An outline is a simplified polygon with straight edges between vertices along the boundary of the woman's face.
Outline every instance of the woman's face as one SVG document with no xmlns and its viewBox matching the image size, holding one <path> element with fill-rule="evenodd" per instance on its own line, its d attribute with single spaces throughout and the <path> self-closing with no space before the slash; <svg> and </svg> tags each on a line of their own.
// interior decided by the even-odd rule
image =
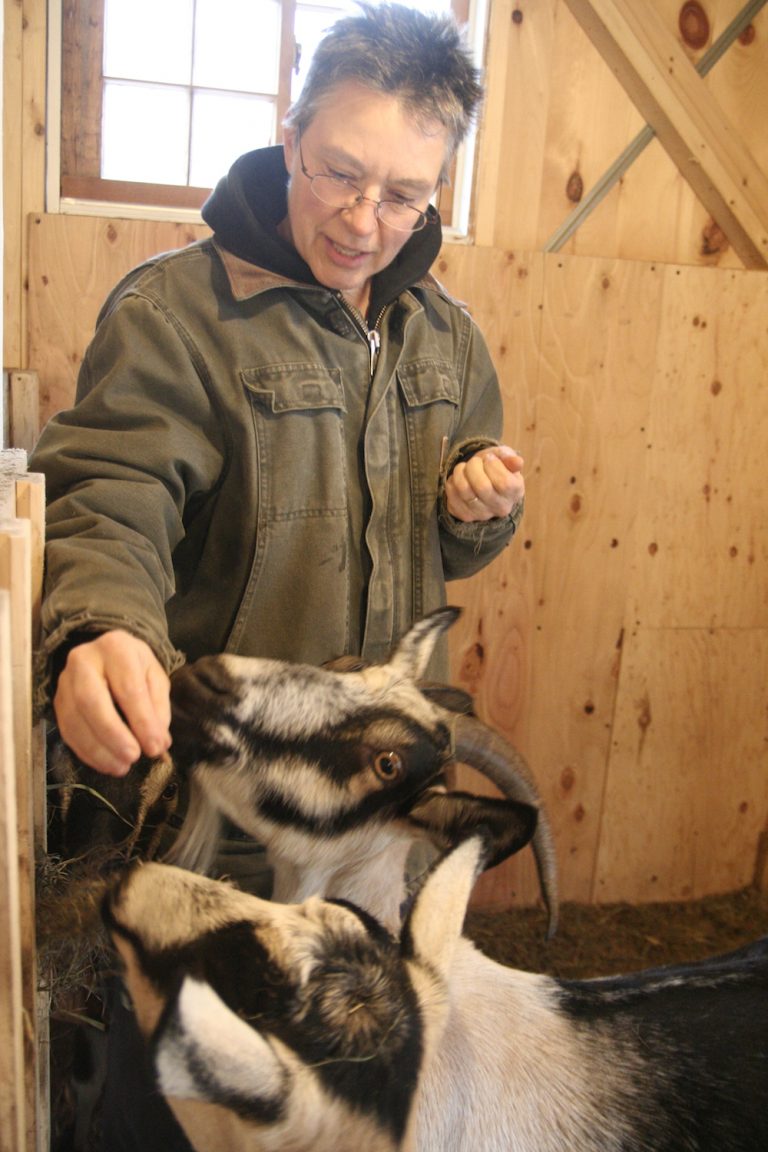
<svg viewBox="0 0 768 1152">
<path fill-rule="evenodd" d="M 295 129 L 286 130 L 284 147 L 286 167 L 289 173 L 288 214 L 278 230 L 292 243 L 322 285 L 341 291 L 345 298 L 365 315 L 368 307 L 371 278 L 392 262 L 412 234 L 378 222 L 372 200 L 406 200 L 419 210 L 426 208 L 440 178 L 448 148 L 448 132 L 436 124 L 434 133 L 426 133 L 395 97 L 375 92 L 355 82 L 345 82 L 326 94 L 311 123 L 302 131 L 300 143 Z M 322 203 L 312 192 L 310 180 L 302 172 L 301 154 L 309 175 L 332 175 L 350 180 L 367 198 L 351 208 L 336 208 Z"/>
</svg>

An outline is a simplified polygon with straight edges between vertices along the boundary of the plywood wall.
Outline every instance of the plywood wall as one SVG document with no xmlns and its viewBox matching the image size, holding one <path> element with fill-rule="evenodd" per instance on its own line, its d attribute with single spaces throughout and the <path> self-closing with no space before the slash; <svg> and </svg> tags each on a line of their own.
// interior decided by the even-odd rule
<svg viewBox="0 0 768 1152">
<path fill-rule="evenodd" d="M 576 901 L 683 899 L 751 882 L 759 837 L 768 820 L 768 606 L 768 518 L 759 465 L 768 425 L 768 281 L 763 273 L 719 272 L 619 261 L 534 255 L 512 259 L 504 252 L 455 249 L 445 254 L 443 275 L 472 300 L 502 372 L 509 439 L 527 458 L 528 510 L 519 539 L 480 583 L 460 588 L 466 611 L 453 647 L 455 677 L 477 695 L 484 716 L 510 734 L 531 759 L 554 820 L 565 894 Z M 530 887 L 530 872 L 515 864 L 487 879 L 484 896 L 491 901 Z"/>
<path fill-rule="evenodd" d="M 515 741 L 531 761 L 553 819 L 565 898 L 588 901 L 686 898 L 740 887 L 752 881 L 760 833 L 768 826 L 768 514 L 762 479 L 768 411 L 768 276 L 758 273 L 446 245 L 435 269 L 449 288 L 466 301 L 486 335 L 502 381 L 508 440 L 526 457 L 528 508 L 519 538 L 480 578 L 451 587 L 451 599 L 466 609 L 452 639 L 454 678 L 474 695 L 481 715 Z M 48 412 L 70 402 L 76 369 L 103 297 L 119 274 L 144 256 L 189 238 L 174 226 L 36 216 L 30 221 L 30 347 Z M 527 855 L 487 877 L 479 897 L 490 904 L 532 900 L 536 894 L 531 862 Z"/>
<path fill-rule="evenodd" d="M 577 205 L 645 126 L 620 83 L 570 13 L 566 0 L 492 0 L 487 62 L 488 97 L 481 127 L 475 237 L 483 245 L 529 250 L 542 250 Z M 741 268 L 739 260 L 661 146 L 655 139 L 562 250 L 569 253 Z M 763 10 L 703 81 L 764 173 L 768 171 L 768 10 Z M 679 27 L 683 10 L 694 7 L 679 0 L 649 0 L 641 6 L 659 14 L 667 30 L 694 65 L 742 9 L 742 0 L 706 0 L 698 6 L 706 18 L 702 45 L 694 50 L 684 43 Z"/>
</svg>

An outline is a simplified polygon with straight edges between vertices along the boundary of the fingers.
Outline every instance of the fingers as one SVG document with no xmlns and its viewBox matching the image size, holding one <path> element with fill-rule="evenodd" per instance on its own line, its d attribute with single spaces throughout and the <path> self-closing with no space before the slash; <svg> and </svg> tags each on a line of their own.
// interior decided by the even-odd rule
<svg viewBox="0 0 768 1152">
<path fill-rule="evenodd" d="M 494 457 L 502 462 L 502 463 L 507 470 L 513 472 L 520 472 L 524 466 L 524 459 L 516 450 L 505 445 L 499 445 L 482 451 L 480 455 L 484 457 Z"/>
<path fill-rule="evenodd" d="M 59 679 L 54 700 L 54 709 L 62 739 L 84 763 L 108 775 L 123 776 L 142 753 L 150 756 L 158 756 L 170 746 L 170 689 L 167 675 L 147 643 L 117 629 L 73 648 Z"/>
<path fill-rule="evenodd" d="M 523 500 L 525 489 L 524 479 L 522 475 L 523 459 L 514 449 L 501 445 L 481 450 L 468 460 L 457 465 L 446 482 L 446 498 L 449 512 L 463 522 L 484 521 L 499 517 L 505 517 Z"/>
</svg>

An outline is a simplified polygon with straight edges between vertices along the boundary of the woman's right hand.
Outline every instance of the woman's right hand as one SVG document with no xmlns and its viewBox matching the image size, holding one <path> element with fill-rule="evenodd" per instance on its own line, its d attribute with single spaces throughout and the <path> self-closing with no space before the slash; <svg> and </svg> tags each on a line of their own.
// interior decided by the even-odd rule
<svg viewBox="0 0 768 1152">
<path fill-rule="evenodd" d="M 146 642 L 122 630 L 111 630 L 72 648 L 59 678 L 53 704 L 61 738 L 84 763 L 107 775 L 124 776 L 142 753 L 150 757 L 159 756 L 170 748 L 170 682 L 167 674 Z"/>
</svg>

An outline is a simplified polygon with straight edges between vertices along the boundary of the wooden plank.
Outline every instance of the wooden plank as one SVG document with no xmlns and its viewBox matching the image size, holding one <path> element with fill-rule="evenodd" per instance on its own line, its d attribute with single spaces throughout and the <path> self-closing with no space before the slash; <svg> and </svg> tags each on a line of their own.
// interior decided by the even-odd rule
<svg viewBox="0 0 768 1152">
<path fill-rule="evenodd" d="M 34 952 L 34 935 L 29 944 L 33 956 L 29 978 L 24 987 L 35 1009 L 29 1016 L 33 1033 L 31 1044 L 34 1055 L 27 1068 L 28 1079 L 27 1132 L 28 1147 L 39 1152 L 48 1152 L 50 1144 L 50 1059 L 49 992 L 38 988 L 37 964 Z M 28 524 L 30 533 L 29 586 L 30 638 L 32 649 L 38 645 L 41 632 L 41 610 L 44 574 L 45 514 L 45 477 L 41 474 L 28 472 L 16 478 L 16 517 Z M 46 734 L 44 721 L 40 720 L 30 728 L 29 770 L 33 855 L 31 865 L 43 858 L 47 850 Z M 31 872 L 32 904 L 29 917 L 35 917 L 35 873 Z"/>
<path fill-rule="evenodd" d="M 662 321 L 656 341 L 657 363 L 647 441 L 646 470 L 647 496 L 638 508 L 638 547 L 633 568 L 630 617 L 649 627 L 762 628 L 768 623 L 764 573 L 768 555 L 768 524 L 765 507 L 763 428 L 768 427 L 768 340 L 764 321 L 768 310 L 768 280 L 762 274 L 739 271 L 713 273 L 706 270 L 667 268 L 664 272 Z"/>
<path fill-rule="evenodd" d="M 44 850 L 46 820 L 44 746 L 42 726 L 32 727 L 32 641 L 38 630 L 43 576 L 44 502 L 44 477 L 26 472 L 26 452 L 17 448 L 0 453 L 0 587 L 8 594 L 10 606 L 8 637 L 10 648 L 10 686 L 15 779 L 14 825 L 22 998 L 25 1024 L 24 1041 L 26 1152 L 44 1152 L 48 1145 L 47 1046 L 41 1048 L 40 1038 L 46 1034 L 47 1017 L 41 1014 L 37 983 L 35 912 L 35 853 Z"/>
<path fill-rule="evenodd" d="M 591 183 L 587 192 L 545 244 L 544 250 L 548 252 L 559 252 L 575 232 L 583 225 L 599 204 L 623 178 L 645 149 L 655 138 L 654 131 L 648 124 L 644 124 L 641 130 L 596 182 Z M 705 76 L 714 65 L 748 27 L 754 14 L 764 6 L 766 0 L 749 0 L 744 9 L 695 64 L 697 74 Z M 680 18 L 684 33 L 684 43 L 694 35 L 698 46 L 699 41 L 705 42 L 704 33 L 708 31 L 709 26 L 703 9 L 697 9 L 699 16 L 691 34 L 682 14 Z"/>
<path fill-rule="evenodd" d="M 541 190 L 539 194 L 539 224 L 535 240 L 536 246 L 543 248 L 548 238 L 569 214 L 642 125 L 642 119 L 607 63 L 602 60 L 564 3 L 559 2 L 557 12 L 549 65 L 551 72 L 551 89 Z M 572 254 L 618 254 L 617 240 L 621 230 L 623 205 L 616 195 L 586 222 L 567 251 Z"/>
<path fill-rule="evenodd" d="M 450 251 L 443 277 L 469 297 L 500 373 L 507 417 L 506 437 L 525 455 L 528 499 L 520 538 L 480 577 L 449 588 L 449 599 L 464 604 L 466 613 L 451 636 L 453 676 L 475 695 L 482 717 L 507 734 L 529 759 L 550 812 L 561 862 L 564 899 L 589 900 L 599 833 L 629 571 L 633 552 L 634 512 L 640 500 L 656 330 L 659 320 L 661 274 L 648 265 L 627 266 L 608 261 L 533 257 L 512 259 L 508 254 L 469 252 L 460 258 Z M 514 860 L 481 882 L 477 899 L 492 904 L 531 900 L 536 890 L 532 870 Z"/>
<path fill-rule="evenodd" d="M 8 372 L 9 388 L 8 402 L 9 406 L 9 440 L 10 446 L 23 449 L 30 454 L 39 436 L 40 426 L 39 383 L 37 373 L 30 371 L 12 370 Z"/>
<path fill-rule="evenodd" d="M 26 1124 L 24 1062 L 24 1007 L 23 1003 L 17 834 L 16 829 L 16 774 L 13 732 L 12 660 L 10 592 L 0 587 L 0 932 L 4 941 L 0 953 L 0 1121 L 0 1152 L 18 1152 L 25 1147 Z"/>
<path fill-rule="evenodd" d="M 490 5 L 486 55 L 485 80 L 487 91 L 479 127 L 472 235 L 479 246 L 499 245 L 529 250 L 535 248 L 544 157 L 544 142 L 548 121 L 551 75 L 550 62 L 556 0 L 539 0 L 534 4 L 497 0 Z"/>
<path fill-rule="evenodd" d="M 27 1147 L 31 1152 L 36 1146 L 35 1120 L 37 1099 L 38 1057 L 36 1037 L 37 1002 L 37 981 L 34 882 L 34 853 L 32 777 L 31 588 L 31 530 L 27 520 L 0 521 L 0 587 L 9 592 L 11 607 L 10 617 L 12 724 L 16 780 L 18 870 L 18 894 L 20 925 L 23 1003 L 27 1025 L 24 1034 L 24 1064 L 26 1072 L 26 1095 Z"/>
<path fill-rule="evenodd" d="M 23 282 L 22 261 L 23 232 L 20 223 L 24 216 L 22 205 L 22 136 L 20 125 L 22 114 L 22 31 L 23 9 L 21 0 L 7 0 L 3 7 L 3 129 L 2 138 L 3 160 L 3 364 L 16 365 L 24 363 L 22 333 Z"/>
<path fill-rule="evenodd" d="M 566 900 L 683 898 L 749 883 L 766 814 L 764 731 L 765 636 L 768 614 L 762 575 L 768 559 L 759 431 L 768 425 L 768 397 L 760 384 L 768 375 L 768 281 L 758 273 L 657 267 L 578 258 L 532 257 L 447 247 L 437 268 L 446 285 L 469 300 L 498 367 L 507 411 L 506 437 L 525 453 L 529 500 L 520 538 L 479 577 L 449 587 L 449 599 L 464 606 L 465 614 L 451 635 L 452 677 L 472 693 L 482 716 L 508 735 L 528 757 L 552 817 Z M 476 903 L 495 906 L 533 901 L 537 887 L 527 855 L 482 879 Z M 641 761 L 636 752 L 650 694 L 654 742 Z M 655 757 L 661 764 L 648 790 L 637 790 Z M 717 703 L 717 674 L 730 681 Z M 681 867 L 667 843 L 679 846 Z M 713 844 L 708 857 L 695 845 Z"/>
<path fill-rule="evenodd" d="M 16 516 L 30 524 L 30 588 L 31 640 L 33 648 L 39 644 L 41 628 L 41 612 L 44 572 L 45 514 L 45 477 L 38 473 L 28 473 L 16 480 Z M 34 842 L 36 857 L 42 856 L 46 850 L 47 807 L 44 724 L 40 721 L 32 730 L 31 764 Z"/>
<path fill-rule="evenodd" d="M 747 268 L 768 268 L 768 181 L 677 42 L 651 7 L 638 7 L 633 0 L 565 0 L 569 8 L 610 66 L 681 172 L 726 235 Z"/>
<path fill-rule="evenodd" d="M 27 463 L 27 455 L 25 450 L 21 448 L 0 449 L 0 520 L 11 518 L 16 516 L 16 482 L 19 476 L 26 473 Z"/>
<path fill-rule="evenodd" d="M 168 222 L 115 220 L 90 217 L 69 217 L 53 215 L 34 215 L 30 221 L 30 299 L 29 332 L 30 360 L 39 374 L 41 418 L 44 423 L 54 412 L 73 404 L 77 373 L 83 353 L 92 335 L 98 313 L 106 297 L 120 277 L 151 255 L 183 246 L 211 233 L 206 227 Z"/>
<path fill-rule="evenodd" d="M 462 606 L 464 613 L 449 635 L 453 681 L 472 694 L 479 715 L 509 738 L 527 757 L 537 756 L 530 726 L 531 645 L 534 636 L 531 555 L 520 540 L 501 557 L 479 579 L 451 582 L 448 591 L 449 602 Z M 485 336 L 498 371 L 505 402 L 505 440 L 531 459 L 534 452 L 535 422 L 536 349 L 542 318 L 542 265 L 541 256 L 446 245 L 434 270 L 448 287 L 466 299 Z M 535 902 L 538 890 L 531 853 L 526 851 L 483 877 L 473 899 L 477 905 L 492 906 Z M 478 791 L 493 791 L 475 774 L 464 768 L 457 775 L 458 782 Z M 542 780 L 541 763 L 534 758 L 536 774 Z"/>
<path fill-rule="evenodd" d="M 692 899 L 709 894 L 740 889 L 753 881 L 757 846 L 768 823 L 768 754 L 765 724 L 765 685 L 768 678 L 768 629 L 652 628 L 641 626 L 626 638 L 594 892 L 595 901 L 627 900 L 633 902 Z"/>
<path fill-rule="evenodd" d="M 768 398 L 762 385 L 768 371 L 768 342 L 765 330 L 768 284 L 761 273 L 665 269 L 653 399 L 648 421 L 643 500 L 638 508 L 635 551 L 627 592 L 627 622 L 593 898 L 597 899 L 657 900 L 686 899 L 742 886 L 752 880 L 759 841 L 768 820 L 768 759 L 765 742 L 766 635 L 768 614 L 763 574 L 768 557 L 764 492 L 762 430 L 768 421 Z"/>
<path fill-rule="evenodd" d="M 601 827 L 603 798 L 625 614 L 627 581 L 634 550 L 635 512 L 643 496 L 644 431 L 651 402 L 655 333 L 659 320 L 659 272 L 651 266 L 605 261 L 547 257 L 544 262 L 543 328 L 539 346 L 540 368 L 536 388 L 534 457 L 527 459 L 528 501 L 524 539 L 531 552 L 533 569 L 534 639 L 529 694 L 532 761 L 546 782 L 545 796 L 553 810 L 565 899 L 589 900 Z"/>
</svg>

